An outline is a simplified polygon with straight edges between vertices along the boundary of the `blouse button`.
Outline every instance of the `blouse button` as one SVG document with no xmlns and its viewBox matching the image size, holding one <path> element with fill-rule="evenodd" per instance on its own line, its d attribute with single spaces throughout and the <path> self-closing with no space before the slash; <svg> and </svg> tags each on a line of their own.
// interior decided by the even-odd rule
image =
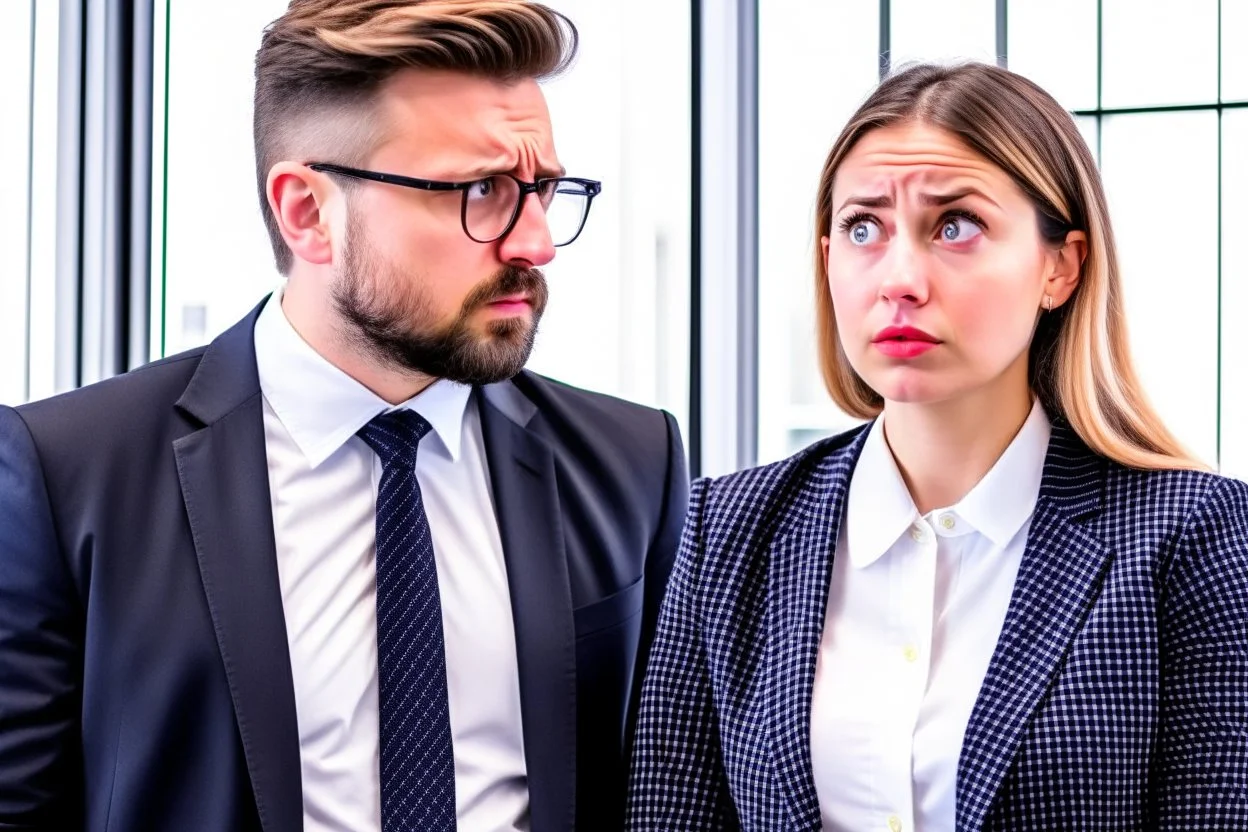
<svg viewBox="0 0 1248 832">
<path fill-rule="evenodd" d="M 951 514 L 944 514 L 940 519 L 940 523 L 943 528 L 947 530 L 951 530 L 955 528 L 956 524 L 956 518 Z"/>
<path fill-rule="evenodd" d="M 888 818 L 888 826 L 891 832 L 902 832 L 903 826 L 900 818 L 894 815 Z"/>
</svg>

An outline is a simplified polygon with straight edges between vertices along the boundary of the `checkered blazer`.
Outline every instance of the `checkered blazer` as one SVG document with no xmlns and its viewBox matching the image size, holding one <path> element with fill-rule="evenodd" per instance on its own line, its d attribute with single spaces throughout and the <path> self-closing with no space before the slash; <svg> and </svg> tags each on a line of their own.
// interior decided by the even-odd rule
<svg viewBox="0 0 1248 832">
<path fill-rule="evenodd" d="M 1040 493 L 1009 609 L 964 738 L 957 778 L 957 830 L 1248 830 L 1248 484 L 1215 475 L 1183 471 L 1144 472 L 1127 469 L 1092 453 L 1065 423 L 1053 427 Z M 818 830 L 821 822 L 811 764 L 810 727 L 812 694 L 833 558 L 851 474 L 867 433 L 861 428 L 812 446 L 784 462 L 694 484 L 678 560 L 671 577 L 644 683 L 633 755 L 627 827 L 631 830 Z"/>
</svg>

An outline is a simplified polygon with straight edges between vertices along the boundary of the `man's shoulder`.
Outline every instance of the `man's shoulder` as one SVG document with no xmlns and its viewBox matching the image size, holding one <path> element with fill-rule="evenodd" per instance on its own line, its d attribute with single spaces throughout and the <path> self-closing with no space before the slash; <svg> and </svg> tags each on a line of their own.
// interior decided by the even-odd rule
<svg viewBox="0 0 1248 832">
<path fill-rule="evenodd" d="M 67 392 L 19 406 L 16 409 L 36 437 L 46 433 L 51 438 L 70 436 L 90 439 L 110 432 L 127 433 L 142 430 L 151 417 L 166 418 L 185 389 L 203 357 L 206 347 L 200 347 L 146 364 L 128 372 Z"/>
<path fill-rule="evenodd" d="M 562 401 L 576 407 L 581 407 L 593 410 L 600 409 L 612 412 L 639 413 L 658 413 L 658 409 L 612 395 L 580 387 L 525 369 L 511 381 L 526 392 L 534 392 L 545 398 Z"/>
<path fill-rule="evenodd" d="M 526 370 L 500 389 L 494 401 L 505 401 L 510 387 L 530 409 L 542 415 L 543 421 L 555 431 L 589 432 L 604 441 L 654 440 L 661 437 L 666 442 L 670 422 L 675 422 L 663 410 L 610 395 L 581 388 Z"/>
<path fill-rule="evenodd" d="M 580 388 L 525 370 L 510 380 L 483 388 L 484 400 L 511 421 L 540 437 L 565 464 L 594 471 L 608 471 L 619 477 L 630 471 L 648 481 L 657 476 L 664 476 L 675 457 L 684 458 L 683 445 L 675 419 L 663 410 Z"/>
</svg>

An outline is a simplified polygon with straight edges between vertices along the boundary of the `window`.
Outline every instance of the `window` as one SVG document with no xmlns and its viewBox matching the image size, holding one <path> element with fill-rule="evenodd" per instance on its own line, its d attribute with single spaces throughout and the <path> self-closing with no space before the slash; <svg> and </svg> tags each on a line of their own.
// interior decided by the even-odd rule
<svg viewBox="0 0 1248 832">
<path fill-rule="evenodd" d="M 1218 343 L 1219 298 L 1217 204 L 1217 112 L 1207 111 L 1106 115 L 1101 122 L 1102 169 L 1120 257 L 1132 352 L 1145 389 L 1165 422 L 1198 457 L 1211 463 L 1217 459 Z"/>
<path fill-rule="evenodd" d="M 1243 368 L 1248 367 L 1248 341 L 1243 336 L 1245 324 L 1244 310 L 1248 308 L 1248 206 L 1248 138 L 1248 108 L 1225 110 L 1222 115 L 1221 190 L 1222 207 L 1220 228 L 1222 245 L 1220 322 L 1221 326 L 1220 357 L 1220 467 L 1223 473 L 1248 480 L 1248 379 Z M 1206 211 L 1192 216 L 1204 225 L 1210 213 Z"/>
<path fill-rule="evenodd" d="M 0 131 L 0 157 L 10 161 L 4 188 L 0 190 L 0 357 L 0 403 L 13 405 L 61 392 L 56 383 L 57 339 L 57 260 L 56 256 L 58 80 L 59 21 L 57 4 L 46 0 L 23 0 L 6 4 L 0 16 L 0 113 L 5 113 L 5 128 Z"/>
<path fill-rule="evenodd" d="M 813 290 L 814 212 L 817 187 L 824 160 L 841 129 L 879 77 L 880 17 L 873 3 L 841 4 L 789 0 L 759 5 L 759 330 L 758 457 L 765 462 L 781 458 L 822 436 L 839 432 L 857 423 L 830 403 L 819 374 L 814 335 Z"/>
<path fill-rule="evenodd" d="M 9 162 L 6 186 L 0 189 L 0 356 L 6 357 L 0 363 L 0 403 L 13 404 L 25 401 L 28 396 L 28 349 L 30 193 L 31 106 L 34 2 L 8 3 L 0 20 L 0 112 L 5 114 L 6 128 L 0 131 L 0 157 Z"/>
</svg>

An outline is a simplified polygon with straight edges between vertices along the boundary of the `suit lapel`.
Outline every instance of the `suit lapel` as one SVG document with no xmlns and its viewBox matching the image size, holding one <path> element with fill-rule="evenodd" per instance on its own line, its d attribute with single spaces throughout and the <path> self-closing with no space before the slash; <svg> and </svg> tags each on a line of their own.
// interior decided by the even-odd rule
<svg viewBox="0 0 1248 832">
<path fill-rule="evenodd" d="M 813 775 L 810 730 L 816 663 L 824 625 L 834 552 L 844 515 L 850 478 L 868 432 L 865 428 L 847 447 L 824 458 L 788 506 L 783 523 L 769 549 L 766 632 L 768 639 L 763 671 L 773 771 L 787 804 L 788 825 L 792 828 L 818 828 L 821 815 Z"/>
<path fill-rule="evenodd" d="M 957 790 L 957 829 L 979 831 L 1017 753 L 1029 723 L 1095 601 L 1113 554 L 1080 523 L 1098 510 L 1104 483 L 1104 462 L 1090 453 L 1067 426 L 1055 423 L 1041 489 L 1018 576 L 1000 636 L 968 725 L 959 762 Z"/>
<path fill-rule="evenodd" d="M 173 442 L 177 468 L 204 588 L 235 709 L 238 728 L 261 822 L 265 832 L 294 832 L 302 828 L 302 796 L 298 734 L 293 686 L 277 567 L 260 394 L 252 336 L 257 310 L 214 342 L 205 353 L 178 407 L 203 424 L 202 428 Z"/>
<path fill-rule="evenodd" d="M 490 387 L 490 395 L 478 391 L 483 436 L 507 572 L 517 646 L 524 741 L 533 830 L 572 830 L 575 822 L 576 767 L 576 680 L 575 641 L 571 595 L 553 456 L 550 447 L 525 426 L 533 416 L 533 408 L 510 383 Z"/>
</svg>

